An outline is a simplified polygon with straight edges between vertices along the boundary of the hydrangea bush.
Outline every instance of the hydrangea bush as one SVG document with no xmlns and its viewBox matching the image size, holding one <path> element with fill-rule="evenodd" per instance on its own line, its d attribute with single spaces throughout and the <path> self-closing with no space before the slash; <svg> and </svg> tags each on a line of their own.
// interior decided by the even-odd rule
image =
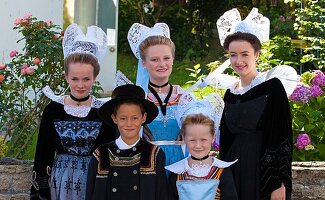
<svg viewBox="0 0 325 200">
<path fill-rule="evenodd" d="M 292 110 L 293 123 L 294 139 L 295 146 L 294 151 L 294 160 L 302 161 L 309 160 L 325 160 L 325 121 L 324 123 L 325 115 L 325 97 L 324 93 L 325 89 L 325 76 L 323 72 L 319 70 L 311 72 L 306 72 L 301 75 L 302 79 L 300 84 L 296 88 L 290 97 L 289 97 Z"/>
</svg>

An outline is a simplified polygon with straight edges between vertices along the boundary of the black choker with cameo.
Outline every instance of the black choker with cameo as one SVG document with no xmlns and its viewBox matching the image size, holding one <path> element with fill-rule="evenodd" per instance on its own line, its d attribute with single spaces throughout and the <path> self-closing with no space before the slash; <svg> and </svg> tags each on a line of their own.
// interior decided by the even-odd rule
<svg viewBox="0 0 325 200">
<path fill-rule="evenodd" d="M 157 85 L 153 83 L 149 80 L 149 85 L 155 88 L 158 88 L 158 92 L 161 93 L 161 89 L 169 85 L 169 82 L 165 82 L 167 83 L 161 85 Z"/>
<path fill-rule="evenodd" d="M 191 158 L 194 160 L 198 161 L 202 161 L 210 157 L 208 156 L 210 155 L 207 155 L 201 158 L 197 158 L 191 155 Z"/>
<path fill-rule="evenodd" d="M 90 95 L 87 96 L 83 98 L 79 99 L 75 97 L 71 94 L 70 93 L 70 98 L 74 101 L 76 101 L 78 106 L 83 102 L 87 101 L 90 97 Z"/>
</svg>

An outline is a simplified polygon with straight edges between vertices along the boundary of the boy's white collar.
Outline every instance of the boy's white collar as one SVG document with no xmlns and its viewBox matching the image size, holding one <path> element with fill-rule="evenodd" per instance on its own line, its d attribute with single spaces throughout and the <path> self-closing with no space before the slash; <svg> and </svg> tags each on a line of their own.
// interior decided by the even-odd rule
<svg viewBox="0 0 325 200">
<path fill-rule="evenodd" d="M 139 142 L 140 138 L 139 136 L 138 140 L 133 144 L 129 145 L 125 143 L 121 137 L 120 135 L 115 141 L 115 142 L 119 149 L 129 149 L 133 147 Z"/>
</svg>

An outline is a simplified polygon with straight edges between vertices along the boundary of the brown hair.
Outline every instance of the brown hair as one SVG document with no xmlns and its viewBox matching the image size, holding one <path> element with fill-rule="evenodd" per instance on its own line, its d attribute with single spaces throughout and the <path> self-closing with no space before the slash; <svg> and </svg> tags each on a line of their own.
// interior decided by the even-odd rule
<svg viewBox="0 0 325 200">
<path fill-rule="evenodd" d="M 134 105 L 139 106 L 142 114 L 143 116 L 145 112 L 146 114 L 146 110 L 140 101 L 138 101 L 135 99 L 125 99 L 127 100 L 122 100 L 116 103 L 116 105 L 114 107 L 113 113 L 115 117 L 117 114 L 117 112 L 121 105 L 126 105 L 124 104 L 130 105 Z"/>
<path fill-rule="evenodd" d="M 255 53 L 260 51 L 261 49 L 261 43 L 259 39 L 254 35 L 250 33 L 239 32 L 235 32 L 235 33 L 228 35 L 225 39 L 223 46 L 225 51 L 229 51 L 229 46 L 231 42 L 236 41 L 246 41 L 250 43 L 254 49 Z"/>
<path fill-rule="evenodd" d="M 175 57 L 175 46 L 173 42 L 168 38 L 164 36 L 151 36 L 147 38 L 140 44 L 139 49 L 140 56 L 142 60 L 145 60 L 146 54 L 146 52 L 145 52 L 148 47 L 156 45 L 166 45 L 170 47 L 172 52 L 172 56 Z"/>
<path fill-rule="evenodd" d="M 186 116 L 186 117 L 182 123 L 181 129 L 181 133 L 183 137 L 185 136 L 186 132 L 185 130 L 187 125 L 204 125 L 209 126 L 211 135 L 213 136 L 215 133 L 215 126 L 214 121 L 207 116 L 200 113 L 198 114 L 194 114 Z"/>
<path fill-rule="evenodd" d="M 93 73 L 94 77 L 98 77 L 96 76 L 98 75 L 100 70 L 100 66 L 97 59 L 94 55 L 86 53 L 83 53 L 78 52 L 68 55 L 64 60 L 64 67 L 65 75 L 68 75 L 69 69 L 69 65 L 72 63 L 82 63 L 89 64 L 93 66 Z"/>
</svg>

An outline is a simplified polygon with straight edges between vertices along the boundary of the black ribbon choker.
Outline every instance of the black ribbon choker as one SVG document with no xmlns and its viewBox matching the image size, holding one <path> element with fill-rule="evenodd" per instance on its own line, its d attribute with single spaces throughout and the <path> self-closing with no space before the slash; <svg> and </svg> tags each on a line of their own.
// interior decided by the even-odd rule
<svg viewBox="0 0 325 200">
<path fill-rule="evenodd" d="M 165 87 L 170 83 L 168 82 L 164 83 L 166 84 L 161 85 L 157 85 L 153 83 L 149 80 L 149 85 L 153 87 L 158 88 L 158 92 L 161 93 L 161 89 Z"/>
<path fill-rule="evenodd" d="M 79 99 L 75 97 L 71 94 L 70 93 L 70 98 L 74 101 L 76 101 L 78 106 L 79 106 L 81 102 L 83 102 L 87 101 L 90 97 L 90 95 L 87 96 L 83 98 Z"/>
<path fill-rule="evenodd" d="M 209 154 L 201 158 L 197 158 L 191 155 L 191 157 L 193 160 L 200 161 L 204 160 L 208 158 L 209 158 Z"/>
</svg>

